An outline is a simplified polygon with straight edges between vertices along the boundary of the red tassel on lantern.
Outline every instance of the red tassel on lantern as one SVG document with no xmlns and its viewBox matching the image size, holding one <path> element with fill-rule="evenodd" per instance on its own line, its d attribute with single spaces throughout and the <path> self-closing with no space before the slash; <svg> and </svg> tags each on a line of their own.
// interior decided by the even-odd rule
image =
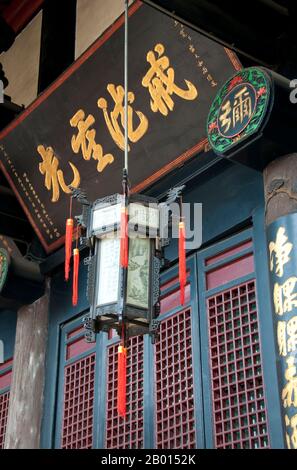
<svg viewBox="0 0 297 470">
<path fill-rule="evenodd" d="M 126 207 L 122 207 L 121 212 L 121 229 L 120 250 L 120 263 L 122 268 L 128 268 L 128 248 L 129 244 L 128 233 L 128 212 Z"/>
<path fill-rule="evenodd" d="M 186 260 L 185 239 L 185 226 L 184 222 L 180 222 L 179 225 L 179 272 L 180 294 L 180 301 L 181 305 L 184 305 L 185 301 L 185 297 L 186 275 Z"/>
<path fill-rule="evenodd" d="M 80 258 L 79 251 L 78 247 L 73 250 L 73 283 L 72 298 L 72 302 L 73 306 L 76 306 L 78 302 L 78 288 L 79 268 L 79 264 Z"/>
<path fill-rule="evenodd" d="M 65 244 L 65 279 L 67 282 L 69 278 L 70 266 L 71 254 L 72 248 L 73 228 L 74 222 L 72 218 L 68 218 L 66 222 Z"/>
<path fill-rule="evenodd" d="M 126 369 L 127 353 L 127 349 L 123 346 L 119 344 L 118 351 L 118 384 L 117 403 L 117 407 L 118 413 L 122 418 L 126 418 Z"/>
</svg>

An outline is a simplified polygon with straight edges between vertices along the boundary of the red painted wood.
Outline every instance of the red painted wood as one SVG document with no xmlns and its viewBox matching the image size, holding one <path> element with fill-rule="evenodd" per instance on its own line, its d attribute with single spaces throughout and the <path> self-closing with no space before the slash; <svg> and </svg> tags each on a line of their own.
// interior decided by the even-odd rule
<svg viewBox="0 0 297 470">
<path fill-rule="evenodd" d="M 179 277 L 177 276 L 173 278 L 166 282 L 161 285 L 161 293 L 162 293 L 169 288 L 179 284 Z M 190 273 L 189 269 L 188 271 L 187 269 L 187 278 L 189 277 Z"/>
<path fill-rule="evenodd" d="M 156 417 L 155 421 L 156 443 L 158 449 L 191 449 L 196 447 L 193 370 L 192 359 L 192 347 L 191 314 L 190 310 L 185 310 L 161 322 L 159 338 L 156 343 L 155 350 L 155 383 Z"/>
<path fill-rule="evenodd" d="M 143 411 L 143 402 L 144 398 L 143 381 L 143 337 L 139 336 L 130 339 L 128 344 L 127 357 L 127 400 L 126 419 L 119 417 L 117 409 L 118 359 L 118 344 L 111 345 L 107 351 L 107 386 L 106 409 L 106 415 L 105 448 L 110 449 L 142 449 L 144 444 L 143 435 L 144 430 Z"/>
<path fill-rule="evenodd" d="M 8 413 L 10 392 L 8 390 L 3 394 L 3 390 L 7 389 L 11 385 L 12 371 L 11 367 L 14 360 L 10 359 L 0 366 L 0 449 L 4 449 L 4 445 L 6 429 Z M 11 368 L 5 373 L 2 371 L 8 368 Z"/>
<path fill-rule="evenodd" d="M 123 15 L 93 44 L 64 72 L 41 94 L 35 100 L 32 104 L 25 109 L 22 113 L 0 132 L 0 140 L 6 136 L 43 102 L 76 70 L 99 48 L 110 38 L 112 34 L 120 28 L 124 23 L 124 15 Z M 177 157 L 158 171 L 131 189 L 131 193 L 135 193 L 141 191 L 169 172 L 185 163 L 189 159 L 200 151 L 204 149 L 208 142 L 207 138 L 202 140 L 193 147 Z M 46 252 L 49 253 L 63 245 L 65 240 L 64 236 L 49 245 L 44 240 L 27 207 L 12 180 L 8 172 L 0 159 L 0 168 L 6 177 L 25 213 L 38 236 Z M 225 50 L 231 62 L 237 70 L 241 69 L 241 65 L 238 61 L 236 57 L 232 52 L 225 48 Z M 136 0 L 129 9 L 129 16 L 133 15 L 142 5 L 141 0 Z"/>
<path fill-rule="evenodd" d="M 13 359 L 9 359 L 11 360 L 8 360 L 3 364 L 0 365 L 0 373 L 1 375 L 1 371 L 2 371 L 8 368 L 8 367 L 12 367 L 13 361 Z"/>
<path fill-rule="evenodd" d="M 261 351 L 259 333 L 255 281 L 251 280 L 215 295 L 207 299 L 209 339 L 209 356 L 211 375 L 211 388 L 213 411 L 213 431 L 216 448 L 247 448 L 252 449 L 269 447 L 269 441 L 265 387 L 263 380 Z"/>
<path fill-rule="evenodd" d="M 173 286 L 178 284 L 179 280 L 178 276 L 175 277 L 166 282 L 161 285 L 161 293 L 166 290 Z"/>
<path fill-rule="evenodd" d="M 94 401 L 95 379 L 95 353 L 92 354 L 65 367 L 64 378 L 65 383 L 64 388 L 63 413 L 61 445 L 62 449 L 88 449 L 92 447 L 93 443 L 93 423 Z"/>
<path fill-rule="evenodd" d="M 0 449 L 4 448 L 5 435 L 8 415 L 9 401 L 9 396 L 10 396 L 9 392 L 7 392 L 3 394 L 0 393 Z"/>
<path fill-rule="evenodd" d="M 116 330 L 114 329 L 110 329 L 108 332 L 108 340 L 110 340 L 118 336 L 118 334 Z"/>
<path fill-rule="evenodd" d="M 2 16 L 15 32 L 15 33 L 19 33 L 29 22 L 34 16 L 42 5 L 45 0 L 12 0 L 8 6 L 3 10 Z"/>
<path fill-rule="evenodd" d="M 69 67 L 42 93 L 16 118 L 0 132 L 0 141 L 7 135 L 27 117 L 32 112 L 43 102 L 76 70 L 100 47 L 111 37 L 113 33 L 119 29 L 124 23 L 124 14 L 93 44 Z M 44 249 L 48 253 L 63 245 L 65 241 L 65 237 L 64 235 L 50 245 L 45 242 L 26 205 L 19 193 L 3 163 L 0 161 L 0 168 L 8 181 L 25 213 L 38 236 Z M 142 4 L 140 0 L 136 0 L 129 9 L 129 16 L 133 15 L 141 6 Z"/>
<path fill-rule="evenodd" d="M 165 314 L 169 311 L 179 307 L 180 305 L 180 290 L 178 289 L 172 292 L 171 292 L 162 298 L 161 299 L 161 314 Z M 187 284 L 185 288 L 185 304 L 189 303 L 190 299 L 190 284 Z"/>
<path fill-rule="evenodd" d="M 94 347 L 92 343 L 88 343 L 86 342 L 84 337 L 82 337 L 67 345 L 66 352 L 66 359 L 68 360 L 80 355 L 81 354 L 88 351 Z"/>
<path fill-rule="evenodd" d="M 70 333 L 67 334 L 67 339 L 70 339 L 80 334 L 80 333 L 83 334 L 84 332 L 84 327 L 82 326 L 80 326 L 78 327 L 70 332 Z"/>
<path fill-rule="evenodd" d="M 253 245 L 252 240 L 248 240 L 241 244 L 231 248 L 230 249 L 223 252 L 207 259 L 206 260 L 204 265 L 209 266 L 222 260 L 233 255 L 237 254 L 246 249 L 251 248 L 252 248 Z"/>
<path fill-rule="evenodd" d="M 254 272 L 254 261 L 253 254 L 249 254 L 235 261 L 229 263 L 220 267 L 215 270 L 211 271 L 206 274 L 206 278 L 207 290 L 209 290 L 218 287 L 248 274 Z"/>
<path fill-rule="evenodd" d="M 0 394 L 2 390 L 10 386 L 11 385 L 12 371 L 11 369 L 10 371 L 9 371 L 2 375 L 0 375 Z"/>
</svg>

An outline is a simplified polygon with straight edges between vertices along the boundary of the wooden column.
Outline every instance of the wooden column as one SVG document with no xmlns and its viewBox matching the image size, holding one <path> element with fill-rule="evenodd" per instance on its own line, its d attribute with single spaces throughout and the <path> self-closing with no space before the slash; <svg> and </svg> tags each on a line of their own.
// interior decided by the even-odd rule
<svg viewBox="0 0 297 470">
<path fill-rule="evenodd" d="M 269 267 L 273 313 L 273 318 L 275 330 L 276 357 L 279 385 L 278 391 L 281 405 L 284 435 L 284 446 L 291 449 L 297 449 L 297 153 L 281 157 L 269 164 L 264 172 L 265 208 L 265 217 L 269 259 Z"/>
<path fill-rule="evenodd" d="M 43 409 L 44 386 L 45 378 L 45 357 L 48 332 L 49 279 L 47 285 L 46 294 L 31 305 L 23 307 L 18 311 L 15 348 L 14 355 L 12 385 L 10 395 L 10 402 L 5 443 L 5 449 L 38 449 L 40 445 L 40 440 L 41 424 Z"/>
<path fill-rule="evenodd" d="M 267 166 L 264 172 L 264 179 L 266 219 L 266 227 L 268 225 L 278 218 L 293 212 L 297 212 L 297 153 L 284 156 L 275 160 Z"/>
</svg>

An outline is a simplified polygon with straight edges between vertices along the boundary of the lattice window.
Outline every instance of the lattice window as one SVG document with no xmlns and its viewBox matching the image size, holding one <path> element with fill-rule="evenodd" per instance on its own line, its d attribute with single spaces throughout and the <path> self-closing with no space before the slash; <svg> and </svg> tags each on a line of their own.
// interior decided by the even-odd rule
<svg viewBox="0 0 297 470">
<path fill-rule="evenodd" d="M 0 366 L 0 449 L 3 449 L 4 447 L 5 436 L 7 423 L 9 404 L 10 395 L 9 388 L 11 384 L 12 374 L 12 358 Z"/>
<path fill-rule="evenodd" d="M 261 361 L 261 355 L 258 324 L 255 281 L 253 280 L 221 292 L 207 299 L 210 343 L 210 353 L 212 388 L 214 429 L 215 444 L 217 448 L 269 448 L 269 440 Z"/>
<path fill-rule="evenodd" d="M 7 393 L 0 394 L 0 449 L 4 448 L 5 435 L 6 431 L 7 420 L 8 416 L 9 400 L 10 392 L 5 392 Z"/>
<path fill-rule="evenodd" d="M 96 358 L 94 352 L 86 356 L 66 365 L 64 369 L 64 403 L 61 447 L 64 449 L 84 449 L 91 448 L 93 444 L 93 421 L 94 401 L 95 379 L 95 366 Z M 85 342 L 84 338 L 75 339 L 68 344 L 66 351 L 66 359 L 72 359 L 85 352 L 93 346 Z M 68 339 L 73 337 L 77 331 L 68 334 Z"/>
<path fill-rule="evenodd" d="M 158 450 L 167 448 L 180 449 L 195 448 L 195 440 L 194 394 L 193 381 L 192 350 L 191 325 L 191 314 L 190 310 L 185 310 L 161 322 L 159 339 L 156 343 L 155 352 L 156 398 L 156 442 Z"/>
<path fill-rule="evenodd" d="M 143 432 L 144 432 L 143 425 L 143 337 L 132 337 L 129 342 L 127 354 L 127 414 L 125 420 L 118 416 L 117 407 L 117 377 L 118 355 L 118 344 L 114 344 L 108 347 L 107 356 L 107 399 L 106 422 L 106 448 L 125 449 L 136 449 L 143 448 L 144 441 Z"/>
</svg>

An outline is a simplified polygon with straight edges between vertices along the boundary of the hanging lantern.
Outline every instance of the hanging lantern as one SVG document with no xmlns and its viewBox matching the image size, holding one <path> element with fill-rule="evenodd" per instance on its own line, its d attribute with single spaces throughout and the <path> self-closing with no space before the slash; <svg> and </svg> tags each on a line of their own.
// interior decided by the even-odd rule
<svg viewBox="0 0 297 470">
<path fill-rule="evenodd" d="M 125 129 L 125 154 L 123 172 L 123 195 L 117 194 L 98 200 L 91 205 L 79 189 L 73 189 L 72 194 L 83 206 L 83 214 L 76 218 L 80 227 L 87 233 L 80 239 L 90 250 L 90 254 L 85 262 L 88 266 L 88 297 L 91 311 L 84 319 L 87 342 L 96 341 L 96 334 L 102 331 L 116 330 L 120 339 L 118 354 L 118 384 L 117 407 L 119 416 L 126 418 L 126 387 L 127 343 L 129 338 L 138 335 L 150 334 L 154 343 L 159 324 L 157 318 L 160 312 L 160 270 L 163 260 L 163 247 L 168 245 L 168 239 L 162 239 L 160 232 L 161 207 L 156 199 L 142 196 L 138 194 L 129 195 L 128 170 L 129 139 L 128 128 L 128 1 L 125 0 L 125 115 L 123 124 Z M 180 261 L 179 276 L 181 288 L 181 303 L 184 304 L 184 291 L 186 283 L 185 228 L 182 218 L 179 233 L 179 251 Z M 78 280 L 79 252 L 77 248 L 74 250 L 73 305 L 78 303 Z M 66 233 L 66 251 L 65 278 L 68 279 L 71 253 L 69 249 L 70 227 Z M 183 186 L 169 190 L 167 204 L 174 201 L 180 196 Z"/>
<path fill-rule="evenodd" d="M 90 306 L 89 314 L 84 318 L 85 336 L 88 342 L 96 342 L 96 333 L 115 330 L 120 338 L 118 353 L 118 386 L 117 405 L 119 416 L 126 418 L 126 379 L 127 345 L 128 339 L 133 336 L 149 334 L 153 343 L 159 327 L 158 316 L 160 312 L 160 268 L 164 263 L 163 250 L 169 243 L 169 239 L 161 237 L 164 221 L 163 209 L 179 198 L 183 187 L 178 187 L 169 191 L 167 201 L 161 204 L 155 199 L 136 194 L 131 196 L 124 190 L 124 195 L 116 194 L 98 200 L 91 204 L 80 190 L 73 190 L 73 196 L 84 206 L 82 215 L 75 218 L 84 234 L 80 239 L 83 244 L 89 247 L 90 252 L 84 263 L 88 265 L 88 284 L 87 293 Z M 186 280 L 185 229 L 183 220 L 180 224 L 179 237 L 180 276 L 181 292 L 185 291 Z M 74 253 L 73 304 L 77 304 L 79 253 L 77 247 Z M 181 304 L 184 304 L 184 295 L 181 295 Z"/>
<path fill-rule="evenodd" d="M 117 194 L 98 200 L 89 207 L 88 223 L 86 227 L 91 252 L 89 257 L 88 296 L 91 308 L 88 324 L 93 332 L 106 331 L 110 329 L 115 329 L 121 338 L 122 321 L 125 323 L 126 338 L 140 334 L 153 333 L 154 329 L 153 322 L 159 311 L 159 282 L 160 266 L 162 255 L 162 242 L 159 237 L 159 208 L 157 200 L 136 195 L 130 196 L 123 216 L 124 196 Z M 128 255 L 128 267 L 123 261 Z M 127 236 L 127 241 L 122 239 Z"/>
</svg>

